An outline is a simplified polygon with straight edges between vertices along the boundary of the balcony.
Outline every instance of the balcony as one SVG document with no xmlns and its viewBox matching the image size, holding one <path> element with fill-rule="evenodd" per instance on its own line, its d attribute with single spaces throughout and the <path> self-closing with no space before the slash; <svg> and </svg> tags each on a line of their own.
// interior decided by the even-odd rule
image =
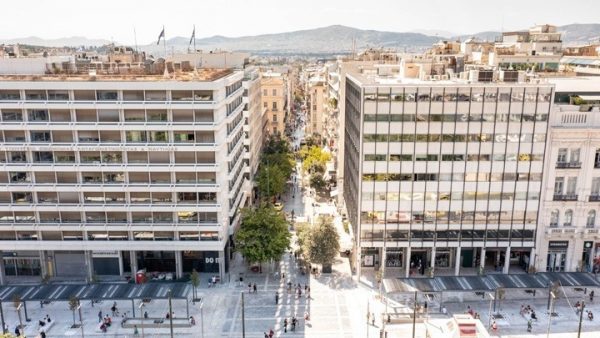
<svg viewBox="0 0 600 338">
<path fill-rule="evenodd" d="M 556 164 L 556 168 L 559 169 L 568 169 L 581 168 L 581 162 L 557 162 Z"/>
<path fill-rule="evenodd" d="M 591 194 L 593 195 L 589 195 L 589 202 L 600 202 L 600 194 Z"/>
<path fill-rule="evenodd" d="M 578 195 L 574 194 L 556 194 L 554 195 L 553 196 L 553 201 L 577 201 L 578 199 Z"/>
</svg>

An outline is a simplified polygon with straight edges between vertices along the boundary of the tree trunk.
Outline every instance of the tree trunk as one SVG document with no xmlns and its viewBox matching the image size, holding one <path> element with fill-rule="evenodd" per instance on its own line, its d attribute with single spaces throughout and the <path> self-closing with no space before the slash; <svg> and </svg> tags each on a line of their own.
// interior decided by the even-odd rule
<svg viewBox="0 0 600 338">
<path fill-rule="evenodd" d="M 73 320 L 73 326 L 77 325 L 76 324 L 75 314 L 75 310 L 72 310 Z"/>
</svg>

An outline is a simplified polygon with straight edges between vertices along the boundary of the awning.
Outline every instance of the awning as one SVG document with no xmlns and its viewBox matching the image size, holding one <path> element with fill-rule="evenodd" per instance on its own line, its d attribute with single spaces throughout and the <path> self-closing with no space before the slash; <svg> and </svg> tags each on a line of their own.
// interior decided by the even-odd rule
<svg viewBox="0 0 600 338">
<path fill-rule="evenodd" d="M 600 95 L 578 95 L 579 97 L 585 101 L 600 101 Z"/>
<path fill-rule="evenodd" d="M 420 292 L 424 293 L 433 292 L 483 292 L 495 290 L 499 288 L 514 289 L 546 289 L 551 282 L 559 281 L 561 286 L 570 287 L 600 287 L 600 282 L 594 278 L 593 274 L 582 272 L 541 272 L 534 274 L 493 274 L 482 276 L 440 276 L 432 278 L 387 278 L 383 280 L 383 286 L 386 293 L 407 293 Z"/>
</svg>

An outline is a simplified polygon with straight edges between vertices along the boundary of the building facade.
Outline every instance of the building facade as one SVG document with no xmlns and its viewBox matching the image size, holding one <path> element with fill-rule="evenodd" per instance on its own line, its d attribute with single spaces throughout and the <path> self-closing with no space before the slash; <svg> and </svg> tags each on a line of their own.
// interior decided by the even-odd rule
<svg viewBox="0 0 600 338">
<path fill-rule="evenodd" d="M 358 251 L 357 266 L 362 274 L 384 267 L 386 276 L 436 273 L 459 274 L 462 269 L 507 271 L 511 269 L 528 269 L 534 255 L 548 121 L 553 94 L 552 85 L 546 84 L 451 81 L 426 81 L 378 76 L 376 72 L 354 71 L 348 73 L 345 80 L 344 111 L 344 195 L 346 207 L 355 234 Z"/>
<path fill-rule="evenodd" d="M 538 255 L 536 261 L 537 271 L 592 271 L 599 268 L 600 245 L 597 215 L 600 210 L 600 92 L 600 79 L 594 77 L 572 79 L 564 78 L 550 79 L 556 86 L 556 98 L 550 121 L 543 197 L 543 204 L 540 220 L 541 229 L 538 241 Z M 573 105 L 568 102 L 576 99 L 587 99 L 586 104 Z"/>
<path fill-rule="evenodd" d="M 262 94 L 261 98 L 263 109 L 267 109 L 264 115 L 267 126 L 267 134 L 272 135 L 277 134 L 284 135 L 285 131 L 285 123 L 287 108 L 287 90 L 286 80 L 282 74 L 278 73 L 267 72 L 262 74 L 261 85 Z"/>
<path fill-rule="evenodd" d="M 0 108 L 2 136 L 0 147 L 0 178 L 5 188 L 0 194 L 0 232 L 3 254 L 1 272 L 13 277 L 34 275 L 64 277 L 122 276 L 135 274 L 139 270 L 171 274 L 176 278 L 195 270 L 223 276 L 228 270 L 230 249 L 235 228 L 239 221 L 239 207 L 245 204 L 249 183 L 244 174 L 246 165 L 244 159 L 243 72 L 212 69 L 161 75 L 102 75 L 90 72 L 82 75 L 0 76 Z"/>
</svg>

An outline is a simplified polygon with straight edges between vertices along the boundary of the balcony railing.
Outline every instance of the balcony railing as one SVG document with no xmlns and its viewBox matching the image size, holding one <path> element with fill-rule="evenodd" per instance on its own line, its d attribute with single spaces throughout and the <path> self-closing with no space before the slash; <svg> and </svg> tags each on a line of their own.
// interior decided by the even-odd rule
<svg viewBox="0 0 600 338">
<path fill-rule="evenodd" d="M 556 164 L 556 168 L 560 169 L 567 168 L 581 168 L 581 162 L 557 162 Z"/>
<path fill-rule="evenodd" d="M 592 202 L 599 202 L 600 200 L 600 194 L 593 194 L 589 196 L 589 201 Z"/>
<path fill-rule="evenodd" d="M 577 201 L 578 199 L 578 195 L 574 194 L 557 194 L 553 195 L 553 200 L 556 201 Z"/>
</svg>

